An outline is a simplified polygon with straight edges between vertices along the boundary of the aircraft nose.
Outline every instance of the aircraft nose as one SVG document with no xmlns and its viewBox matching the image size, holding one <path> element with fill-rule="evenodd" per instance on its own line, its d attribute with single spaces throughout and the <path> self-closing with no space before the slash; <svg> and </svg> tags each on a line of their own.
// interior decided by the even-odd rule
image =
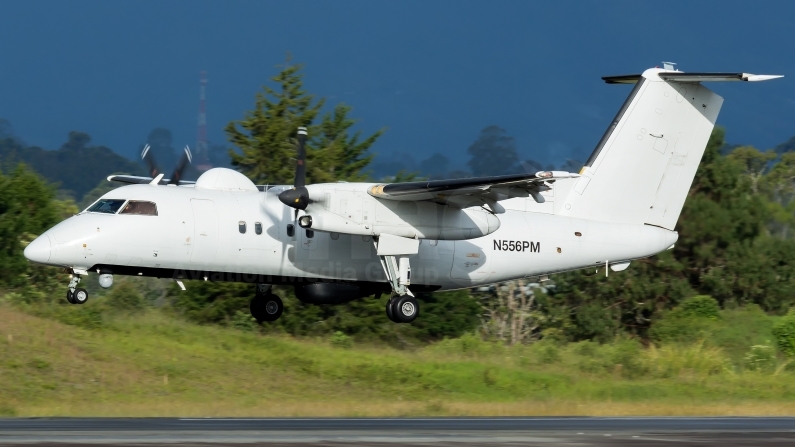
<svg viewBox="0 0 795 447">
<path fill-rule="evenodd" d="M 24 250 L 24 256 L 29 260 L 34 262 L 43 264 L 49 261 L 51 254 L 51 242 L 49 236 L 46 234 L 42 234 L 31 242 Z"/>
</svg>

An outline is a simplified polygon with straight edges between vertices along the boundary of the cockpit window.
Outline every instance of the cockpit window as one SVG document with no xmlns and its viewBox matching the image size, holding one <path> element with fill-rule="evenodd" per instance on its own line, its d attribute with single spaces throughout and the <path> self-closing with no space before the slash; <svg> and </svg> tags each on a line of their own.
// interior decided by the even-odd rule
<svg viewBox="0 0 795 447">
<path fill-rule="evenodd" d="M 156 216 L 158 215 L 156 204 L 154 202 L 144 201 L 140 201 L 130 200 L 124 207 L 119 214 L 145 215 Z"/>
<path fill-rule="evenodd" d="M 95 212 L 100 213 L 115 214 L 119 209 L 125 202 L 125 200 L 113 199 L 101 199 L 88 208 L 87 212 Z"/>
</svg>

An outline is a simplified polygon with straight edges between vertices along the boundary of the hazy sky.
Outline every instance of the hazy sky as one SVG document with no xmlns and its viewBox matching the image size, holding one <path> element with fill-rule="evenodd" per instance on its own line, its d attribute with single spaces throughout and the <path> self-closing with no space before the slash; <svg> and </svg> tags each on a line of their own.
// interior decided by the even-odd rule
<svg viewBox="0 0 795 447">
<path fill-rule="evenodd" d="M 365 132 L 388 128 L 374 149 L 381 154 L 409 153 L 419 160 L 437 151 L 463 163 L 466 149 L 485 125 L 497 124 L 514 136 L 523 157 L 558 163 L 568 157 L 586 159 L 630 89 L 626 86 L 604 85 L 599 76 L 637 72 L 673 60 L 683 71 L 736 71 L 788 75 L 780 81 L 710 85 L 726 99 L 718 122 L 727 127 L 730 142 L 769 148 L 795 135 L 795 31 L 795 2 L 750 1 L 458 1 L 106 1 L 5 1 L 0 1 L 0 117 L 8 119 L 24 141 L 51 149 L 59 148 L 70 130 L 88 131 L 94 141 L 131 157 L 153 127 L 171 128 L 177 145 L 195 144 L 199 70 L 208 70 L 208 132 L 212 143 L 225 143 L 224 124 L 239 118 L 252 106 L 255 92 L 275 73 L 287 50 L 305 67 L 306 89 L 333 102 L 350 103 Z"/>
</svg>

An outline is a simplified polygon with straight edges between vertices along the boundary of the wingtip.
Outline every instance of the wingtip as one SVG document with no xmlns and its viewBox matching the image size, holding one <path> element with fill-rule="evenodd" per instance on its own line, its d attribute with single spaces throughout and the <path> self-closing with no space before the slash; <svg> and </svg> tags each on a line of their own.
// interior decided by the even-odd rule
<svg viewBox="0 0 795 447">
<path fill-rule="evenodd" d="M 783 75 L 761 75 L 747 74 L 742 77 L 744 81 L 752 82 L 756 82 L 782 78 L 785 76 Z"/>
</svg>

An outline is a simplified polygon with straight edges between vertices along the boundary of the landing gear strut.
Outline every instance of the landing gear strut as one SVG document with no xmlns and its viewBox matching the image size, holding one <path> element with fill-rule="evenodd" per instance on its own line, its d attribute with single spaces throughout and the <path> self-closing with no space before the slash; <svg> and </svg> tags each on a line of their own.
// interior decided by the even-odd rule
<svg viewBox="0 0 795 447">
<path fill-rule="evenodd" d="M 382 234 L 377 241 L 373 240 L 386 277 L 393 294 L 386 304 L 386 313 L 389 320 L 398 323 L 411 323 L 419 316 L 419 306 L 408 286 L 411 286 L 411 270 L 409 256 L 418 254 L 419 240 Z"/>
<path fill-rule="evenodd" d="M 270 322 L 278 319 L 282 314 L 284 309 L 282 300 L 276 295 L 271 292 L 271 285 L 258 284 L 255 296 L 250 303 L 250 311 L 252 316 L 260 323 L 264 321 Z"/>
<path fill-rule="evenodd" d="M 83 304 L 87 301 L 88 297 L 88 293 L 85 289 L 77 287 L 81 279 L 80 275 L 73 274 L 69 283 L 67 293 L 67 301 L 72 304 Z"/>
</svg>

